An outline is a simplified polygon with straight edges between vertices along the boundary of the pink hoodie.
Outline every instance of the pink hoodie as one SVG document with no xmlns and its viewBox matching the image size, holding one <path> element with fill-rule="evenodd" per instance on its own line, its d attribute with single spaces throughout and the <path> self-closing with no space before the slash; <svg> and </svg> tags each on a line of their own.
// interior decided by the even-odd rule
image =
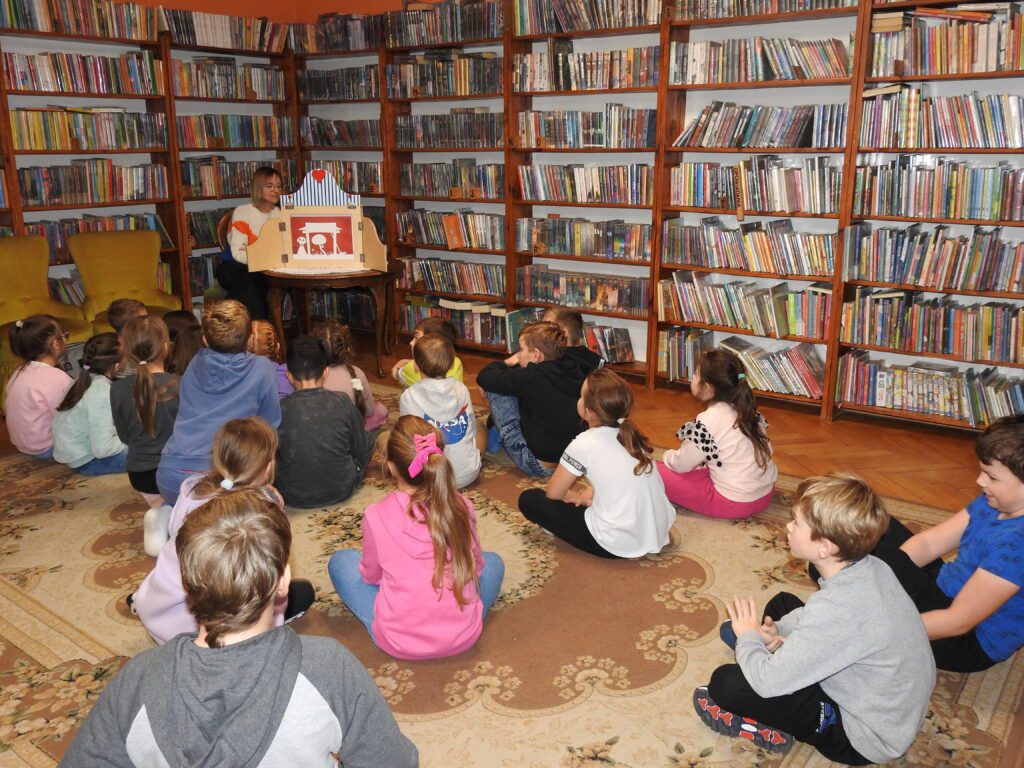
<svg viewBox="0 0 1024 768">
<path fill-rule="evenodd" d="M 463 592 L 467 604 L 460 608 L 451 589 L 445 588 L 440 597 L 433 587 L 434 559 L 433 543 L 421 514 L 414 520 L 409 516 L 410 496 L 395 490 L 381 501 L 365 508 L 362 526 L 364 548 L 359 571 L 366 582 L 381 586 L 375 604 L 373 632 L 376 643 L 386 653 L 400 659 L 425 659 L 446 657 L 460 653 L 473 646 L 481 633 L 483 608 L 474 583 L 467 584 Z M 471 501 L 462 497 L 468 508 L 473 536 L 472 549 L 477 565 L 477 577 L 483 571 L 483 559 L 476 528 L 476 516 Z"/>
</svg>

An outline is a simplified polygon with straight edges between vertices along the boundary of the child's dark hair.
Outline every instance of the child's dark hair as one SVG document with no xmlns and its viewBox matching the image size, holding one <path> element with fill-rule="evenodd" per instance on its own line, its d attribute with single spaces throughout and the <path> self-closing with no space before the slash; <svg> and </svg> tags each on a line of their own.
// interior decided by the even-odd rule
<svg viewBox="0 0 1024 768">
<path fill-rule="evenodd" d="M 322 343 L 311 335 L 306 334 L 295 337 L 288 346 L 287 353 L 287 370 L 296 381 L 314 381 L 322 377 L 328 365 L 326 352 Z"/>
<path fill-rule="evenodd" d="M 444 378 L 454 363 L 455 357 L 454 348 L 449 340 L 439 335 L 429 334 L 419 339 L 413 349 L 413 359 L 418 369 L 425 378 Z"/>
<path fill-rule="evenodd" d="M 1024 482 L 1024 414 L 1017 414 L 998 419 L 990 424 L 975 443 L 975 451 L 978 458 L 983 464 L 990 464 L 994 461 L 998 461 L 1008 468 L 1020 481 Z"/>
<path fill-rule="evenodd" d="M 753 392 L 747 380 L 742 362 L 735 354 L 727 350 L 714 348 L 707 350 L 700 357 L 698 367 L 700 380 L 710 386 L 713 392 L 710 402 L 721 402 L 732 406 L 737 414 L 736 425 L 740 430 L 753 444 L 757 466 L 763 469 L 767 467 L 772 455 L 769 440 L 762 426 L 762 420 L 757 408 Z"/>
<path fill-rule="evenodd" d="M 631 388 L 619 375 L 608 369 L 602 368 L 589 373 L 585 383 L 586 392 L 583 398 L 584 406 L 598 417 L 602 425 L 618 429 L 617 441 L 638 461 L 633 474 L 640 475 L 653 469 L 652 444 L 629 417 L 634 401 Z"/>
<path fill-rule="evenodd" d="M 348 326 L 334 319 L 329 319 L 312 324 L 311 335 L 320 341 L 326 351 L 328 366 L 344 365 L 347 370 L 353 383 L 359 379 L 352 361 L 353 351 L 351 334 Z M 353 386 L 354 401 L 360 413 L 366 414 L 366 407 L 365 396 L 361 389 Z"/>
<path fill-rule="evenodd" d="M 163 318 L 168 330 L 171 348 L 165 363 L 165 369 L 168 373 L 183 374 L 189 363 L 202 347 L 202 327 L 199 321 L 191 311 L 185 310 L 174 310 L 165 314 Z"/>
<path fill-rule="evenodd" d="M 169 344 L 168 330 L 164 321 L 157 316 L 142 316 L 128 320 L 121 333 L 123 359 L 135 369 L 135 380 L 133 388 L 134 405 L 141 424 L 146 433 L 152 436 L 156 435 L 156 404 L 174 399 L 178 391 L 178 382 L 176 378 L 163 387 L 158 386 L 156 379 L 150 368 L 152 364 L 165 362 Z"/>
<path fill-rule="evenodd" d="M 172 310 L 164 315 L 163 318 L 168 330 L 170 342 L 173 344 L 177 339 L 181 332 L 189 328 L 201 327 L 200 323 L 193 312 L 186 310 Z"/>
<path fill-rule="evenodd" d="M 94 335 L 85 343 L 82 356 L 79 363 L 81 369 L 78 378 L 68 391 L 57 409 L 59 411 L 69 411 L 79 402 L 91 385 L 91 374 L 106 375 L 115 368 L 120 358 L 120 341 L 117 333 L 108 333 Z"/>
<path fill-rule="evenodd" d="M 558 323 L 547 321 L 541 321 L 524 326 L 519 333 L 519 339 L 524 341 L 529 348 L 539 350 L 543 355 L 545 360 L 556 360 L 562 357 L 569 342 L 568 336 L 565 330 Z"/>
<path fill-rule="evenodd" d="M 54 341 L 60 339 L 63 333 L 60 323 L 54 316 L 47 314 L 36 314 L 16 322 L 9 327 L 9 341 L 12 352 L 24 361 L 19 369 L 23 367 L 29 362 L 37 360 L 50 352 Z"/>
<path fill-rule="evenodd" d="M 454 346 L 458 339 L 457 329 L 451 321 L 443 317 L 429 316 L 421 319 L 414 327 L 414 331 L 420 331 L 423 336 L 432 335 L 439 335 L 447 339 Z"/>
<path fill-rule="evenodd" d="M 567 333 L 569 346 L 583 341 L 583 318 L 580 312 L 570 308 L 559 307 L 546 309 L 542 316 L 542 320 L 556 323 Z"/>
<path fill-rule="evenodd" d="M 148 314 L 148 309 L 144 303 L 136 299 L 126 298 L 123 298 L 112 301 L 107 310 L 107 322 L 119 333 L 130 319 L 145 316 Z"/>
</svg>

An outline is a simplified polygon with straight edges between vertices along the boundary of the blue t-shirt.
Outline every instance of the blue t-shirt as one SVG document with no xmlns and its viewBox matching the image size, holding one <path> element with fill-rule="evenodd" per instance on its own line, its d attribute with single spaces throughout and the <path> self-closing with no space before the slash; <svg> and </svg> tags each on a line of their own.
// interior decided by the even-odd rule
<svg viewBox="0 0 1024 768">
<path fill-rule="evenodd" d="M 983 494 L 968 504 L 969 522 L 963 534 L 956 559 L 942 566 L 938 579 L 938 585 L 947 596 L 954 598 L 977 569 L 983 569 L 1022 588 L 993 614 L 977 625 L 976 631 L 980 646 L 993 661 L 1004 661 L 1024 645 L 1024 517 L 999 519 L 999 512 L 989 505 Z"/>
</svg>

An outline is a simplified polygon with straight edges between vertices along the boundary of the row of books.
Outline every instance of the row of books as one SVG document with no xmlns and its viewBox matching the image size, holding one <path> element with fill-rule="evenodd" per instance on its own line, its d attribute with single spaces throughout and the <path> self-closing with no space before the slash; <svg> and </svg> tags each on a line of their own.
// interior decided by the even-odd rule
<svg viewBox="0 0 1024 768">
<path fill-rule="evenodd" d="M 229 161 L 224 156 L 208 155 L 180 159 L 183 189 L 187 197 L 202 198 L 249 197 L 252 191 L 251 186 L 253 174 L 257 168 L 265 166 L 273 167 L 281 174 L 286 191 L 294 189 L 296 181 L 296 160 L 289 159 Z"/>
<path fill-rule="evenodd" d="M 976 226 L 970 235 L 952 235 L 946 225 L 923 229 L 919 223 L 908 227 L 874 227 L 869 223 L 853 223 L 847 230 L 845 259 L 849 276 L 853 279 L 937 289 L 1024 293 L 1024 241 L 1010 242 L 1001 238 L 1001 228 L 985 229 Z"/>
<path fill-rule="evenodd" d="M 502 300 L 505 292 L 505 265 L 432 258 L 404 258 L 400 260 L 402 267 L 402 272 L 399 278 L 400 287 L 410 290 L 494 296 L 496 300 Z"/>
<path fill-rule="evenodd" d="M 892 85 L 866 91 L 861 120 L 860 144 L 869 148 L 947 148 L 953 150 L 960 148 L 1024 148 L 1024 96 L 1009 94 L 978 94 L 923 97 L 919 86 Z"/>
<path fill-rule="evenodd" d="M 156 40 L 158 27 L 157 8 L 131 3 L 108 0 L 94 0 L 88 3 L 82 3 L 75 0 L 6 0 L 0 7 L 0 27 L 58 33 L 137 40 Z"/>
<path fill-rule="evenodd" d="M 294 145 L 294 138 L 291 119 L 284 117 L 249 115 L 203 114 L 177 117 L 177 131 L 179 144 L 182 149 L 207 149 L 223 147 L 242 147 L 265 148 Z"/>
<path fill-rule="evenodd" d="M 327 170 L 336 179 L 343 190 L 351 194 L 381 194 L 383 189 L 382 162 L 329 159 L 310 160 L 310 168 Z"/>
<path fill-rule="evenodd" d="M 219 257 L 218 253 L 192 254 L 188 259 L 188 268 L 190 295 L 194 297 L 202 297 L 216 282 L 215 272 Z"/>
<path fill-rule="evenodd" d="M 388 47 L 412 47 L 501 37 L 504 29 L 502 10 L 502 3 L 498 0 L 475 0 L 471 2 L 440 2 L 433 6 L 386 14 L 385 39 Z"/>
<path fill-rule="evenodd" d="M 962 421 L 972 426 L 983 426 L 1001 417 L 1024 412 L 1024 378 L 1006 376 L 993 368 L 978 372 L 973 369 L 960 370 L 956 366 L 927 362 L 918 362 L 908 365 L 902 365 L 873 360 L 863 350 L 845 354 L 840 358 L 838 390 L 841 402 L 890 409 L 899 412 L 930 414 Z"/>
<path fill-rule="evenodd" d="M 740 38 L 721 41 L 706 41 L 686 43 L 673 42 L 670 49 L 669 70 L 669 85 L 681 85 L 788 80 L 842 79 L 850 76 L 852 39 L 846 42 L 835 38 L 816 40 L 799 40 L 792 38 L 766 38 L 758 36 L 751 38 Z"/>
<path fill-rule="evenodd" d="M 513 89 L 517 92 L 552 92 L 644 88 L 655 88 L 658 83 L 659 46 L 637 47 L 617 50 L 573 52 L 573 40 L 552 39 L 549 43 L 549 50 L 545 52 L 515 54 L 513 62 Z"/>
<path fill-rule="evenodd" d="M 586 167 L 580 164 L 560 165 L 542 165 L 521 165 L 518 169 L 522 200 L 592 203 L 606 203 L 648 206 L 653 203 L 654 169 L 651 165 L 639 164 Z"/>
<path fill-rule="evenodd" d="M 485 94 L 500 94 L 502 90 L 502 59 L 499 54 L 491 52 L 467 53 L 445 50 L 430 50 L 423 54 L 412 56 L 396 56 L 393 64 L 388 64 L 386 76 L 388 98 L 395 99 L 433 98 Z"/>
<path fill-rule="evenodd" d="M 825 214 L 838 212 L 842 170 L 839 159 L 826 156 L 783 160 L 774 154 L 745 159 L 734 166 L 713 162 L 683 162 L 670 170 L 670 197 L 672 205 L 708 208 L 738 209 L 762 212 L 796 212 Z"/>
<path fill-rule="evenodd" d="M 186 224 L 192 250 L 220 247 L 218 230 L 219 224 L 225 215 L 233 213 L 234 208 L 228 207 L 215 209 L 186 211 Z"/>
<path fill-rule="evenodd" d="M 366 205 L 364 200 L 363 210 L 364 218 L 368 219 L 373 223 L 379 238 L 383 242 L 387 245 L 389 242 L 386 236 L 386 213 L 384 205 Z"/>
<path fill-rule="evenodd" d="M 66 304 L 81 306 L 85 300 L 85 289 L 77 270 L 72 267 L 72 274 L 67 276 L 53 277 L 48 277 L 48 284 L 50 295 L 56 300 Z"/>
<path fill-rule="evenodd" d="M 168 294 L 174 294 L 174 289 L 172 273 L 170 262 L 160 261 L 157 264 L 156 284 L 157 290 L 161 291 Z"/>
<path fill-rule="evenodd" d="M 125 147 L 136 147 L 143 151 L 147 148 L 163 148 L 167 144 L 165 115 L 129 112 L 119 108 L 64 108 L 51 107 L 36 109 L 18 108 L 10 111 L 14 146 L 15 150 L 113 150 Z"/>
<path fill-rule="evenodd" d="M 831 304 L 831 283 L 813 283 L 794 290 L 785 281 L 768 286 L 749 280 L 735 280 L 723 283 L 714 281 L 717 276 L 707 273 L 678 270 L 673 272 L 671 278 L 659 281 L 658 304 L 658 320 L 679 323 L 699 323 L 748 330 L 757 335 L 778 338 L 793 336 L 825 341 Z"/>
<path fill-rule="evenodd" d="M 488 107 L 480 108 L 452 108 L 448 114 L 397 115 L 395 119 L 396 144 L 399 148 L 442 147 L 477 148 L 499 148 L 503 146 L 504 112 L 491 113 Z"/>
<path fill-rule="evenodd" d="M 518 113 L 518 139 L 523 148 L 653 148 L 656 143 L 656 109 L 637 109 L 619 104 L 606 104 L 604 111 L 557 110 L 553 111 L 526 111 Z"/>
<path fill-rule="evenodd" d="M 702 109 L 701 113 L 688 124 L 672 144 L 678 147 L 796 148 L 805 147 L 822 149 L 843 147 L 846 143 L 848 104 L 815 104 L 790 107 L 763 105 L 748 106 L 716 100 Z"/>
<path fill-rule="evenodd" d="M 516 220 L 516 251 L 538 255 L 562 255 L 586 258 L 598 258 L 619 261 L 649 262 L 651 258 L 651 225 L 627 222 L 620 220 L 594 221 L 573 217 L 550 217 L 546 218 L 524 218 Z"/>
<path fill-rule="evenodd" d="M 959 303 L 952 297 L 928 298 L 920 292 L 856 287 L 854 299 L 843 304 L 841 341 L 850 344 L 867 344 L 904 352 L 922 352 L 952 356 L 967 361 L 979 361 L 1017 363 L 1024 362 L 1024 329 L 1021 325 L 1024 318 L 1024 307 L 1008 303 L 992 302 L 966 305 Z"/>
<path fill-rule="evenodd" d="M 795 231 L 792 219 L 778 219 L 765 222 L 744 222 L 733 228 L 727 228 L 718 216 L 702 218 L 698 224 L 689 224 L 683 219 L 667 219 L 663 225 L 662 263 L 743 270 L 778 275 L 832 276 L 834 269 L 836 234 Z"/>
<path fill-rule="evenodd" d="M 396 213 L 397 227 L 401 239 L 420 244 L 435 245 L 453 250 L 466 248 L 503 251 L 505 242 L 505 215 L 475 212 L 467 207 L 455 211 L 447 212 L 416 209 Z"/>
<path fill-rule="evenodd" d="M 299 73 L 299 98 L 306 101 L 331 101 L 346 100 L 351 101 L 376 99 L 380 96 L 379 67 L 375 64 L 327 70 L 311 69 L 302 69 Z"/>
<path fill-rule="evenodd" d="M 362 329 L 372 329 L 376 321 L 374 302 L 369 293 L 358 289 L 352 290 L 333 290 L 309 291 L 310 316 L 317 319 L 330 318 L 338 319 L 351 326 Z"/>
<path fill-rule="evenodd" d="M 400 326 L 403 333 L 410 334 L 417 323 L 425 317 L 444 317 L 455 325 L 459 339 L 473 343 L 503 348 L 507 348 L 506 317 L 507 313 L 504 304 L 492 304 L 485 302 L 463 302 L 426 296 L 406 295 L 406 301 L 400 306 Z"/>
<path fill-rule="evenodd" d="M 855 8 L 858 0 L 676 0 L 674 19 L 679 20 L 726 18 L 756 15 L 770 15 L 836 8 Z"/>
<path fill-rule="evenodd" d="M 29 222 L 25 224 L 26 235 L 39 235 L 45 237 L 49 243 L 52 263 L 68 263 L 67 239 L 70 235 L 79 232 L 88 232 L 138 230 L 144 229 L 157 231 L 161 236 L 162 248 L 173 248 L 173 243 L 167 230 L 159 216 L 154 213 L 136 213 L 115 215 L 95 215 L 85 214 L 80 218 L 68 218 Z"/>
<path fill-rule="evenodd" d="M 291 24 L 289 30 L 289 43 L 292 50 L 300 54 L 331 52 L 360 51 L 379 47 L 383 41 L 384 29 L 384 16 L 380 14 L 364 15 L 332 13 L 320 14 L 315 24 Z"/>
<path fill-rule="evenodd" d="M 981 220 L 1024 220 L 1024 169 L 1011 166 L 1008 162 L 1001 162 L 994 166 L 977 166 L 968 161 L 960 161 L 928 155 L 900 155 L 891 159 L 886 156 L 869 156 L 857 166 L 854 185 L 853 209 L 854 215 L 865 216 L 875 215 L 941 218 L 961 218 Z"/>
<path fill-rule="evenodd" d="M 503 200 L 504 191 L 505 167 L 503 163 L 489 163 L 477 165 L 475 158 L 459 158 L 450 163 L 423 163 L 401 164 L 400 169 L 400 189 L 402 195 L 424 197 L 467 197 Z"/>
<path fill-rule="evenodd" d="M 516 35 L 528 35 L 657 25 L 661 18 L 663 0 L 514 0 L 513 9 Z"/>
<path fill-rule="evenodd" d="M 68 53 L 44 53 L 30 54 L 7 52 L 3 54 L 5 76 L 9 90 L 47 91 L 57 93 L 139 95 L 161 95 L 164 91 L 164 77 L 163 62 L 155 57 L 150 50 L 127 52 L 119 56 L 108 56 Z"/>
<path fill-rule="evenodd" d="M 607 363 L 631 363 L 635 361 L 635 355 L 630 334 L 628 328 L 599 325 L 592 322 L 584 322 L 583 326 L 584 340 L 588 348 L 603 359 Z"/>
<path fill-rule="evenodd" d="M 22 202 L 25 206 L 51 206 L 96 203 L 125 202 L 144 200 L 163 199 L 168 198 L 167 170 L 164 165 L 152 164 L 121 166 L 106 158 L 72 160 L 70 165 L 40 166 L 29 166 L 16 169 Z"/>
<path fill-rule="evenodd" d="M 205 12 L 173 9 L 161 6 L 161 27 L 170 30 L 173 42 L 178 45 L 272 52 L 282 52 L 287 41 L 287 25 L 271 21 L 266 18 L 245 18 Z"/>
<path fill-rule="evenodd" d="M 300 121 L 300 136 L 303 145 L 309 147 L 360 147 L 381 147 L 380 119 L 335 120 L 303 115 Z"/>
<path fill-rule="evenodd" d="M 645 315 L 649 307 L 650 281 L 647 277 L 633 277 L 551 269 L 543 265 L 534 264 L 517 268 L 516 273 L 516 287 L 518 300 L 628 315 Z"/>
<path fill-rule="evenodd" d="M 172 59 L 173 65 L 174 90 L 177 96 L 207 99 L 227 99 L 257 101 L 282 101 L 286 99 L 284 73 L 280 67 L 266 64 L 237 64 L 233 57 L 205 57 L 192 60 Z"/>
</svg>

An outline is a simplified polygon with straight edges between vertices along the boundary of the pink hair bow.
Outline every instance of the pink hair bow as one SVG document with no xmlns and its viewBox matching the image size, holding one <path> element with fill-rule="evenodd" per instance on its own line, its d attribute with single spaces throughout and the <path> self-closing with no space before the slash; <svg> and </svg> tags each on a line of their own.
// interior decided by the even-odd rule
<svg viewBox="0 0 1024 768">
<path fill-rule="evenodd" d="M 413 478 L 419 475 L 422 471 L 430 455 L 435 454 L 439 454 L 443 455 L 443 451 L 437 447 L 436 437 L 434 433 L 424 435 L 414 435 L 413 438 L 416 451 L 415 457 L 409 466 L 408 471 L 409 477 Z"/>
</svg>

